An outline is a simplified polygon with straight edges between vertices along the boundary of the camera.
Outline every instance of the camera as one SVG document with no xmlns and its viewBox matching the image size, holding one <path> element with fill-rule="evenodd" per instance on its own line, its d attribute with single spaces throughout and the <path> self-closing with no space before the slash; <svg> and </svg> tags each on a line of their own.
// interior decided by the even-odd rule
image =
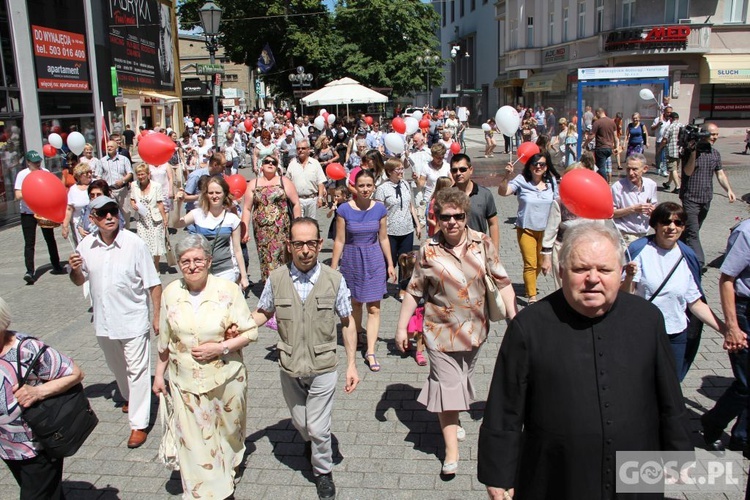
<svg viewBox="0 0 750 500">
<path fill-rule="evenodd" d="M 699 152 L 705 153 L 711 151 L 711 144 L 707 141 L 710 137 L 710 133 L 706 130 L 702 128 L 693 120 L 691 124 L 683 126 L 679 131 L 678 140 L 679 147 L 686 151 L 691 151 L 694 149 Z"/>
</svg>

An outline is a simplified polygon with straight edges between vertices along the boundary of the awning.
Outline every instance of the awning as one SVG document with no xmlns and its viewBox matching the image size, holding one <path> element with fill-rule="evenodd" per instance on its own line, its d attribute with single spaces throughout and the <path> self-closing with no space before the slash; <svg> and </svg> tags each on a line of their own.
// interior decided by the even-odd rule
<svg viewBox="0 0 750 500">
<path fill-rule="evenodd" d="M 543 72 L 527 78 L 524 83 L 523 90 L 525 92 L 564 92 L 567 88 L 567 70 L 561 70 L 556 72 Z"/>
<path fill-rule="evenodd" d="M 713 55 L 705 55 L 701 62 L 700 79 L 700 84 L 750 84 L 750 54 L 715 54 Z"/>
<path fill-rule="evenodd" d="M 494 80 L 493 85 L 495 88 L 516 87 L 523 87 L 523 79 L 510 79 L 502 77 L 499 77 Z"/>
<path fill-rule="evenodd" d="M 139 95 L 144 96 L 152 97 L 164 100 L 166 104 L 176 103 L 181 101 L 181 99 L 175 96 L 166 95 L 151 91 L 139 91 Z"/>
</svg>

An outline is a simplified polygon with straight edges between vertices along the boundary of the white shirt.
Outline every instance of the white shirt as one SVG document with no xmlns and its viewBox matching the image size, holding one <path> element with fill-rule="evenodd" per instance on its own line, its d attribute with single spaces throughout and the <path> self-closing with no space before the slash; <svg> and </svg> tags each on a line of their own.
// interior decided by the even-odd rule
<svg viewBox="0 0 750 500">
<path fill-rule="evenodd" d="M 428 164 L 421 173 L 421 176 L 426 178 L 424 189 L 424 200 L 430 200 L 438 178 L 441 177 L 450 177 L 450 165 L 444 161 L 440 169 L 435 169 L 432 165 Z"/>
<path fill-rule="evenodd" d="M 161 284 L 148 247 L 140 237 L 126 230 L 120 230 L 111 246 L 106 245 L 97 234 L 90 234 L 81 241 L 76 249 L 83 259 L 82 270 L 85 278 L 89 281 L 93 304 L 95 335 L 114 339 L 128 339 L 137 337 L 148 333 L 150 328 L 149 311 L 149 289 Z"/>
<path fill-rule="evenodd" d="M 667 333 L 672 335 L 681 333 L 687 326 L 687 319 L 684 311 L 688 304 L 700 299 L 700 291 L 684 258 L 667 283 L 653 302 L 663 313 Z M 678 245 L 669 251 L 659 247 L 652 241 L 644 247 L 634 260 L 638 265 L 638 270 L 632 281 L 636 282 L 635 293 L 648 300 L 663 282 L 681 255 L 681 251 Z"/>
<path fill-rule="evenodd" d="M 121 181 L 129 174 L 133 174 L 131 162 L 124 156 L 118 154 L 113 158 L 108 155 L 106 155 L 100 159 L 100 168 L 94 171 L 94 177 L 105 180 L 111 188 L 116 183 Z"/>
<path fill-rule="evenodd" d="M 27 167 L 18 173 L 16 177 L 14 186 L 14 190 L 22 190 L 22 185 L 25 178 L 32 172 Z M 20 202 L 20 213 L 25 214 L 33 214 L 33 213 L 22 199 Z M 45 168 L 41 166 L 40 170 L 45 171 L 49 171 Z"/>
<path fill-rule="evenodd" d="M 655 205 L 657 202 L 657 187 L 655 182 L 649 178 L 643 177 L 641 189 L 637 187 L 627 178 L 622 178 L 611 186 L 613 201 L 614 209 L 623 209 L 638 204 L 650 203 Z M 637 213 L 614 219 L 614 223 L 619 231 L 631 234 L 644 235 L 648 233 L 649 229 L 649 215 L 641 213 Z"/>
<path fill-rule="evenodd" d="M 319 184 L 325 183 L 327 179 L 319 162 L 312 157 L 308 157 L 305 167 L 303 167 L 297 158 L 293 159 L 288 166 L 285 176 L 292 181 L 300 197 L 309 197 L 313 195 L 317 196 Z"/>
</svg>

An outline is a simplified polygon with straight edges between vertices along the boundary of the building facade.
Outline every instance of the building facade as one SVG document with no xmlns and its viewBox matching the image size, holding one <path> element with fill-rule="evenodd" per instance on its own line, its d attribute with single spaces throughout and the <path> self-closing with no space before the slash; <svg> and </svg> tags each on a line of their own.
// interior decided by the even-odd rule
<svg viewBox="0 0 750 500">
<path fill-rule="evenodd" d="M 725 126 L 742 126 L 741 121 L 750 118 L 750 27 L 748 23 L 748 0 L 718 0 L 711 2 L 679 0 L 499 0 L 492 4 L 494 27 L 476 38 L 484 46 L 486 37 L 495 35 L 493 55 L 481 57 L 481 67 L 495 67 L 497 73 L 491 77 L 483 69 L 466 76 L 476 88 L 492 87 L 494 95 L 487 98 L 491 111 L 504 104 L 553 107 L 559 116 L 571 116 L 577 112 L 577 84 L 579 68 L 639 66 L 669 66 L 669 83 L 666 94 L 685 122 L 694 116 L 714 120 Z M 654 116 L 658 105 L 639 101 L 637 88 L 606 86 L 585 89 L 583 104 L 608 108 L 610 115 L 619 110 L 626 116 L 638 110 L 647 118 Z M 466 34 L 467 42 L 476 28 L 476 22 L 469 14 L 473 5 L 482 14 L 486 6 L 470 0 L 451 0 L 435 6 L 441 14 L 441 42 L 445 55 L 458 34 Z M 445 67 L 446 81 L 452 79 L 453 68 Z M 664 96 L 662 89 L 655 86 L 654 91 L 660 98 Z"/>
</svg>

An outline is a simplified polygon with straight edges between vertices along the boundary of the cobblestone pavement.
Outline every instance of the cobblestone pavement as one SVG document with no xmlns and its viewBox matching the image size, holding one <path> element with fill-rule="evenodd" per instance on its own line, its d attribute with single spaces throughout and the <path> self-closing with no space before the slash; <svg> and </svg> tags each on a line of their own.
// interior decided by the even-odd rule
<svg viewBox="0 0 750 500">
<path fill-rule="evenodd" d="M 475 372 L 479 403 L 461 417 L 468 439 L 460 445 L 461 460 L 458 473 L 452 481 L 441 481 L 442 440 L 436 416 L 425 411 L 415 400 L 429 370 L 394 352 L 392 342 L 400 303 L 390 297 L 382 302 L 382 322 L 377 352 L 383 370 L 374 374 L 358 359 L 362 383 L 351 396 L 338 391 L 333 414 L 335 464 L 334 475 L 341 500 L 383 495 L 395 499 L 485 499 L 484 487 L 476 479 L 477 437 L 489 383 L 505 324 L 495 325 L 480 353 Z M 88 302 L 65 276 L 50 276 L 45 246 L 40 234 L 37 243 L 37 264 L 42 274 L 35 286 L 25 286 L 20 226 L 3 230 L 0 239 L 0 295 L 8 301 L 13 313 L 12 328 L 38 336 L 74 358 L 84 370 L 87 393 L 101 422 L 77 456 L 65 460 L 64 487 L 68 499 L 168 499 L 181 495 L 180 477 L 156 461 L 161 431 L 154 426 L 144 447 L 130 451 L 126 446 L 129 431 L 126 416 L 113 406 L 114 380 L 95 341 Z M 276 333 L 261 327 L 259 341 L 247 347 L 244 353 L 249 372 L 247 428 L 245 470 L 236 488 L 237 499 L 316 499 L 309 466 L 303 457 L 303 445 L 292 426 L 281 394 L 274 350 Z M 682 386 L 691 418 L 696 447 L 701 445 L 698 419 L 733 379 L 717 333 L 705 330 L 700 353 Z M 730 226 L 748 215 L 748 207 L 742 200 L 731 205 L 716 182 L 716 196 L 701 234 L 710 266 L 703 283 L 710 303 L 718 313 L 718 267 Z M 525 305 L 521 276 L 522 264 L 512 225 L 517 206 L 515 198 L 497 198 L 501 223 L 501 259 L 511 276 L 521 305 Z M 742 137 L 722 138 L 720 145 L 728 176 L 739 199 L 750 193 L 747 157 L 732 153 L 742 150 Z M 495 172 L 501 171 L 505 159 L 502 154 L 489 159 L 480 158 L 483 150 L 482 131 L 474 128 L 467 135 L 468 151 L 474 158 L 480 184 L 496 185 Z M 6 467 L 0 467 L 0 486 L 4 498 L 17 497 L 17 487 Z M 250 280 L 259 280 L 256 253 L 251 245 Z M 551 279 L 540 276 L 540 294 L 545 295 L 554 290 Z M 738 490 L 711 496 L 686 498 L 742 498 Z M 263 285 L 256 283 L 248 300 L 253 308 Z M 70 246 L 57 234 L 62 256 L 70 253 Z M 330 260 L 331 242 L 327 240 L 320 258 Z M 165 284 L 178 276 L 174 270 L 162 274 Z M 659 192 L 661 201 L 678 199 L 675 194 Z M 330 221 L 319 211 L 324 230 Z M 152 422 L 156 421 L 156 406 L 154 398 Z"/>
</svg>

